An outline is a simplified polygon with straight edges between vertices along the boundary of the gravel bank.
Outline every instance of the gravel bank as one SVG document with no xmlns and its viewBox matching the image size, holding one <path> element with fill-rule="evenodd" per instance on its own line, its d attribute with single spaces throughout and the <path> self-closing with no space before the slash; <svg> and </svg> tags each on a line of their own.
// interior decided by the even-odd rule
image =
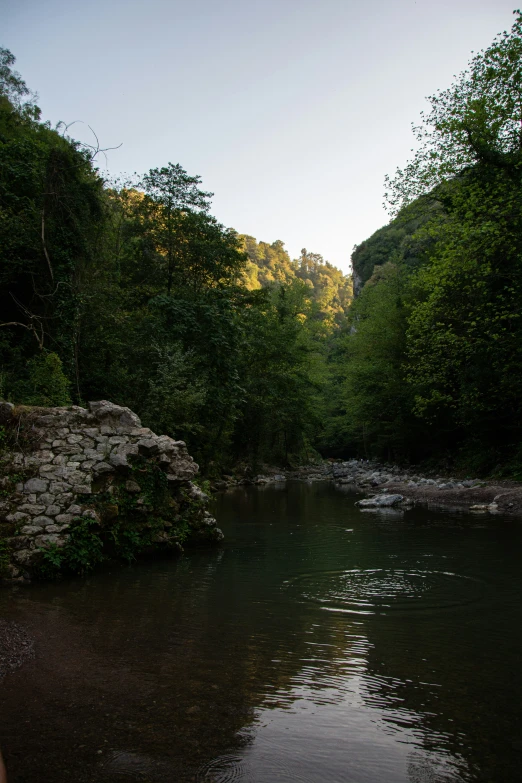
<svg viewBox="0 0 522 783">
<path fill-rule="evenodd" d="M 0 618 L 0 680 L 10 671 L 19 667 L 27 660 L 34 657 L 34 641 L 23 628 L 13 622 Z"/>
<path fill-rule="evenodd" d="M 222 480 L 213 483 L 213 490 L 220 490 L 239 485 L 262 485 L 290 480 L 321 481 L 331 481 L 340 485 L 351 485 L 356 490 L 371 496 L 384 493 L 397 494 L 414 503 L 457 508 L 487 513 L 522 515 L 522 484 L 518 482 L 420 475 L 413 469 L 407 470 L 397 465 L 381 465 L 361 460 L 350 460 L 342 462 L 325 462 L 302 467 L 296 470 L 265 467 L 262 473 L 251 475 L 224 476 Z"/>
</svg>

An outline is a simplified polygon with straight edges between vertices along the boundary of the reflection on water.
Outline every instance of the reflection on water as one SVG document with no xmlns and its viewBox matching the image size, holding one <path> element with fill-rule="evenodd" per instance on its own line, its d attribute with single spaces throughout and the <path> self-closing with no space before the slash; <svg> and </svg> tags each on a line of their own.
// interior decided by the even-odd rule
<svg viewBox="0 0 522 783">
<path fill-rule="evenodd" d="M 520 572 L 521 524 L 497 517 L 491 522 L 416 508 L 399 516 L 362 513 L 352 505 L 356 497 L 327 485 L 293 485 L 234 491 L 217 498 L 215 511 L 227 538 L 221 550 L 193 552 L 176 561 L 154 561 L 68 583 L 0 591 L 0 611 L 26 625 L 37 638 L 37 657 L 0 684 L 0 744 L 6 752 L 12 783 L 109 781 L 285 783 L 436 783 L 516 781 L 521 746 L 518 727 L 522 710 Z"/>
</svg>

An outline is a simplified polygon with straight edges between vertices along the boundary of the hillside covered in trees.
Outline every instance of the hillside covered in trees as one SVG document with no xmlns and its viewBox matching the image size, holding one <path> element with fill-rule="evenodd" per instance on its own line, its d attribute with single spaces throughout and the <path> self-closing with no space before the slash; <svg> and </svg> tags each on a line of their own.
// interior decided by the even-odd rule
<svg viewBox="0 0 522 783">
<path fill-rule="evenodd" d="M 352 257 L 356 298 L 352 303 L 351 280 L 319 255 L 303 249 L 300 258 L 291 260 L 281 240 L 270 244 L 221 226 L 210 213 L 211 194 L 201 189 L 200 178 L 169 162 L 123 186 L 105 183 L 95 166 L 99 150 L 73 141 L 64 127 L 52 129 L 41 116 L 7 49 L 1 52 L 0 73 L 0 395 L 21 404 L 60 404 L 105 398 L 132 408 L 154 430 L 185 439 L 208 475 L 231 469 L 237 462 L 287 464 L 325 456 L 352 456 L 438 464 L 465 471 L 522 476 L 522 191 L 522 16 L 517 12 L 514 26 L 476 56 L 452 86 L 430 97 L 431 108 L 415 130 L 419 147 L 412 161 L 386 183 L 392 220 L 355 249 Z"/>
<path fill-rule="evenodd" d="M 310 301 L 315 319 L 319 319 L 331 326 L 342 324 L 346 315 L 353 296 L 351 277 L 344 274 L 320 255 L 303 249 L 299 258 L 292 261 L 284 247 L 284 243 L 279 240 L 271 244 L 256 241 L 252 236 L 240 235 L 241 245 L 247 256 L 247 261 L 241 276 L 246 287 L 250 290 L 279 285 L 291 285 L 297 280 L 303 281 L 307 287 L 307 297 Z"/>
<path fill-rule="evenodd" d="M 417 461 L 429 458 L 468 470 L 522 475 L 522 224 L 522 121 L 520 97 L 522 86 L 522 18 L 519 11 L 511 31 L 498 36 L 488 49 L 477 54 L 451 87 L 430 97 L 431 110 L 415 130 L 419 147 L 412 161 L 388 181 L 387 199 L 394 219 L 357 248 L 353 255 L 354 278 L 360 293 L 348 317 L 351 325 L 337 342 L 335 358 L 339 391 L 335 418 L 338 443 L 381 458 L 389 456 Z"/>
<path fill-rule="evenodd" d="M 318 255 L 303 251 L 301 258 L 292 262 L 280 241 L 268 245 L 225 228 L 210 214 L 211 194 L 201 189 L 200 178 L 171 163 L 117 187 L 104 182 L 95 165 L 99 150 L 72 140 L 64 127 L 53 128 L 40 120 L 40 112 L 22 78 L 13 70 L 14 55 L 1 50 L 0 77 L 0 395 L 17 403 L 56 405 L 106 398 L 136 410 L 148 426 L 186 440 L 205 471 L 212 473 L 242 461 L 283 463 L 313 458 L 322 420 L 322 397 L 326 380 L 326 344 L 344 317 L 351 297 L 350 280 Z"/>
</svg>

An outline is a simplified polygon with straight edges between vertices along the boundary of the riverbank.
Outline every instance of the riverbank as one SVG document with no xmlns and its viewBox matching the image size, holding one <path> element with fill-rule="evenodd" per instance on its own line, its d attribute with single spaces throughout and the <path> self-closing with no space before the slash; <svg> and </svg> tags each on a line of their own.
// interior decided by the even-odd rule
<svg viewBox="0 0 522 783">
<path fill-rule="evenodd" d="M 330 481 L 340 485 L 351 485 L 356 490 L 369 496 L 384 493 L 401 495 L 416 504 L 450 507 L 482 513 L 522 514 L 522 483 L 505 480 L 468 478 L 462 479 L 438 475 L 422 475 L 414 470 L 395 465 L 372 463 L 360 459 L 336 462 L 327 461 L 290 470 L 264 466 L 262 472 L 250 476 L 247 469 L 234 475 L 227 475 L 212 483 L 212 490 L 219 491 L 241 485 L 262 485 L 297 480 L 312 482 L 319 481 Z"/>
</svg>

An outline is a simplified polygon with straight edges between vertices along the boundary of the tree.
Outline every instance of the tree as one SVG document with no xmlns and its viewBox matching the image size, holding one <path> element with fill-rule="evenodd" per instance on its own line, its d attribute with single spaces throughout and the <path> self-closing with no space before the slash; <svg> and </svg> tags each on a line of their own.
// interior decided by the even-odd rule
<svg viewBox="0 0 522 783">
<path fill-rule="evenodd" d="M 333 348 L 331 367 L 332 381 L 328 390 L 329 408 L 325 438 L 327 444 L 337 452 L 350 453 L 365 457 L 403 459 L 411 456 L 415 421 L 411 411 L 413 400 L 412 392 L 404 382 L 404 366 L 406 358 L 406 331 L 409 306 L 409 285 L 405 269 L 389 262 L 378 267 L 351 309 L 349 325 L 338 338 Z"/>
<path fill-rule="evenodd" d="M 81 307 L 83 279 L 87 268 L 97 254 L 98 242 L 105 217 L 102 181 L 93 168 L 90 155 L 78 144 L 38 121 L 40 111 L 30 100 L 23 102 L 31 94 L 22 79 L 11 69 L 15 58 L 6 50 L 0 51 L 0 306 L 2 333 L 0 340 L 0 363 L 6 367 L 5 380 L 6 393 L 10 393 L 18 381 L 27 376 L 27 361 L 43 346 L 58 354 L 69 377 L 76 379 L 75 390 L 78 400 L 80 383 L 78 372 L 78 334 L 76 328 Z"/>
<path fill-rule="evenodd" d="M 293 464 L 314 454 L 312 443 L 319 428 L 320 387 L 314 365 L 314 346 L 306 326 L 307 313 L 310 307 L 307 286 L 295 279 L 291 285 L 275 287 L 258 292 L 257 301 L 243 313 L 242 326 L 243 332 L 238 365 L 242 394 L 238 420 L 234 435 L 235 458 L 247 458 L 256 464 L 265 461 L 275 464 Z"/>
<path fill-rule="evenodd" d="M 445 443 L 454 452 L 461 447 L 474 454 L 476 468 L 486 470 L 515 459 L 518 471 L 522 462 L 522 407 L 520 402 L 522 325 L 520 314 L 522 310 L 522 15 L 518 10 L 511 31 L 497 36 L 490 47 L 474 56 L 468 68 L 450 88 L 431 97 L 431 111 L 416 130 L 421 146 L 412 161 L 389 184 L 388 200 L 394 211 L 415 197 L 437 199 L 444 207 L 439 219 L 430 221 L 423 229 L 431 239 L 422 264 L 412 276 L 412 305 L 408 323 L 406 380 L 414 396 L 414 411 L 439 433 L 445 433 Z"/>
<path fill-rule="evenodd" d="M 508 460 L 522 437 L 522 409 L 519 390 L 522 379 L 522 359 L 520 348 L 522 341 L 522 191 L 519 182 L 500 168 L 493 172 L 478 166 L 466 176 L 466 187 L 459 187 L 452 200 L 452 209 L 446 221 L 433 226 L 432 234 L 434 243 L 429 262 L 414 275 L 412 281 L 414 297 L 407 334 L 408 370 L 405 378 L 415 395 L 415 412 L 439 430 L 445 429 L 453 440 L 472 439 L 475 444 L 474 450 L 487 455 L 481 468 L 488 469 Z"/>
<path fill-rule="evenodd" d="M 169 163 L 167 167 L 152 169 L 142 177 L 140 184 L 150 199 L 143 202 L 143 206 L 149 210 L 149 216 L 155 219 L 157 247 L 165 254 L 167 262 L 167 293 L 171 292 L 177 265 L 182 254 L 182 222 L 185 214 L 194 211 L 207 213 L 210 207 L 210 199 L 213 194 L 199 189 L 201 178 L 197 176 L 192 177 L 178 164 Z"/>
<path fill-rule="evenodd" d="M 393 214 L 417 197 L 430 192 L 435 186 L 460 175 L 474 165 L 480 164 L 517 174 L 522 164 L 522 16 L 519 10 L 510 32 L 505 31 L 495 38 L 491 46 L 475 55 L 466 71 L 462 72 L 452 86 L 429 97 L 431 111 L 427 114 L 421 113 L 421 124 L 412 127 L 420 146 L 413 159 L 403 170 L 398 169 L 394 178 L 386 177 L 387 191 L 385 197 Z"/>
<path fill-rule="evenodd" d="M 200 189 L 200 178 L 191 176 L 178 164 L 152 170 L 137 182 L 106 188 L 93 165 L 94 151 L 41 122 L 25 83 L 13 70 L 14 58 L 6 49 L 0 51 L 0 391 L 15 401 L 55 405 L 105 397 L 137 410 L 146 425 L 186 439 L 203 469 L 215 474 L 238 459 L 298 460 L 310 454 L 319 424 L 321 386 L 324 380 L 324 341 L 343 316 L 350 294 L 349 279 L 316 254 L 307 254 L 305 264 L 290 260 L 282 242 L 259 243 L 222 226 L 209 212 L 211 194 Z M 244 285 L 247 247 L 252 257 L 248 271 L 248 285 Z"/>
<path fill-rule="evenodd" d="M 28 379 L 19 383 L 17 391 L 17 399 L 26 404 L 44 406 L 63 406 L 72 404 L 69 394 L 70 383 L 63 372 L 61 360 L 56 353 L 42 351 L 28 362 Z"/>
<path fill-rule="evenodd" d="M 20 112 L 24 112 L 32 115 L 34 119 L 38 119 L 39 115 L 39 110 L 34 103 L 36 96 L 31 92 L 18 72 L 12 69 L 16 59 L 12 53 L 7 49 L 0 47 L 0 101 L 9 102 L 9 104 Z"/>
</svg>

